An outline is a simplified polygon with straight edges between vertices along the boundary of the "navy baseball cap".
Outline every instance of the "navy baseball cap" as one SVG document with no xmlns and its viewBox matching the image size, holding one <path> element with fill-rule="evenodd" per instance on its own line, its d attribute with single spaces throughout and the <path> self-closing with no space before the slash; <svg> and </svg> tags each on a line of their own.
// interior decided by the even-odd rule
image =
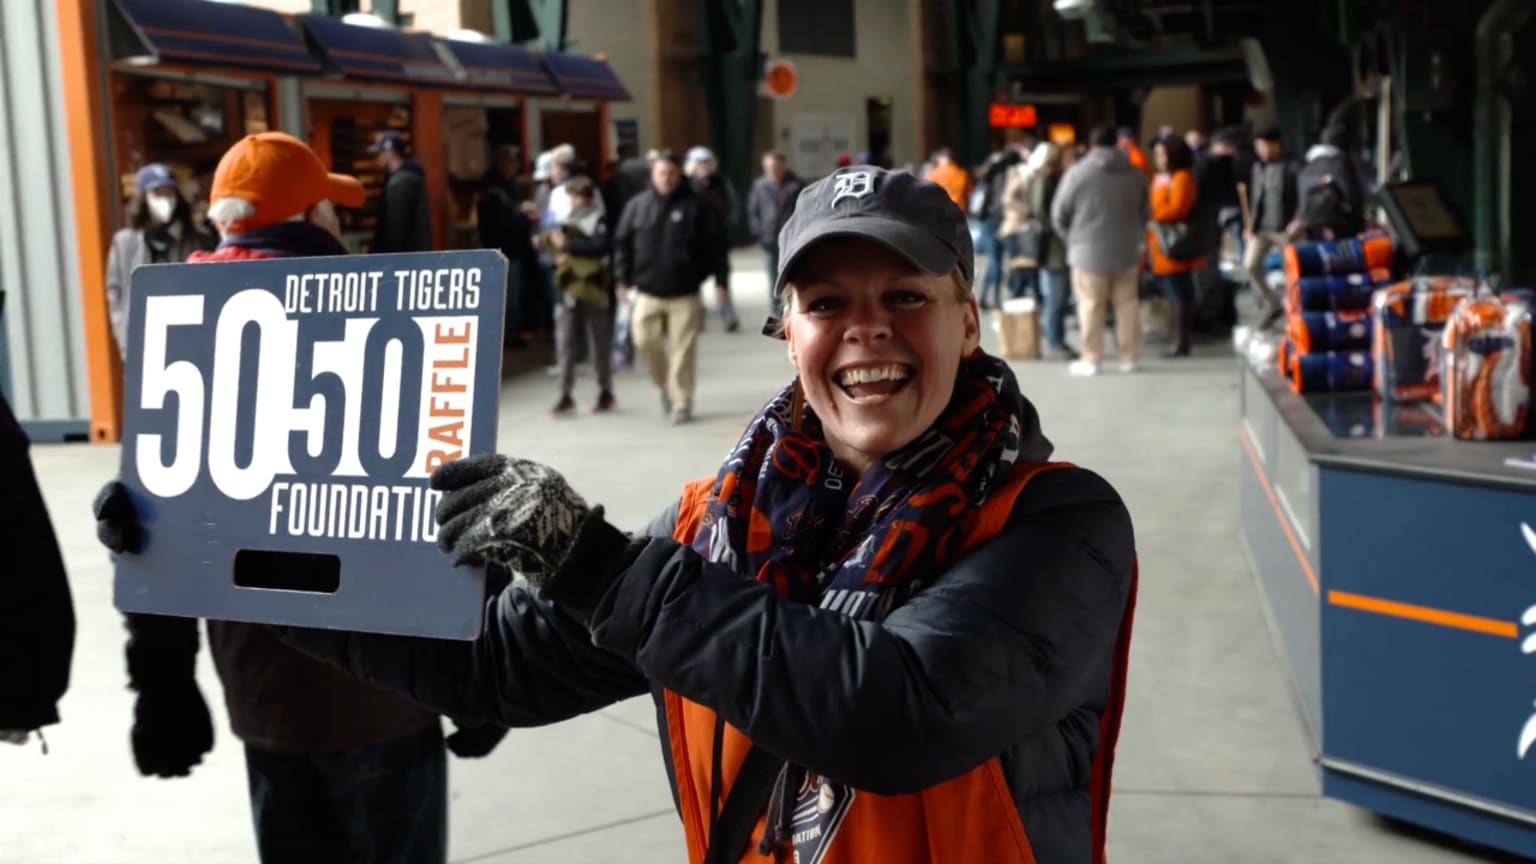
<svg viewBox="0 0 1536 864">
<path fill-rule="evenodd" d="M 386 130 L 379 133 L 367 152 L 375 154 L 390 150 L 405 156 L 407 147 L 404 138 L 400 132 L 393 130 Z"/>
<path fill-rule="evenodd" d="M 796 267 L 813 246 L 830 239 L 860 238 L 878 243 L 922 271 L 945 276 L 958 267 L 968 283 L 974 280 L 974 251 L 966 216 L 941 186 L 903 171 L 892 171 L 869 165 L 855 165 L 843 167 L 805 188 L 797 198 L 794 211 L 778 235 L 781 261 L 774 294 L 782 293 Z"/>
<path fill-rule="evenodd" d="M 177 186 L 176 179 L 168 167 L 161 163 L 149 163 L 142 167 L 136 174 L 136 187 L 138 192 L 145 193 L 161 188 Z"/>
</svg>

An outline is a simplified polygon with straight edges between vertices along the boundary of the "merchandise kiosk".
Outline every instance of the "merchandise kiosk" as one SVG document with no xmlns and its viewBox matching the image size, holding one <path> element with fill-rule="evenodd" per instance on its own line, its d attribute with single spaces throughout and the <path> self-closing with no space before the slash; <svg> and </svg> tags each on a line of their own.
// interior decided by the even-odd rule
<svg viewBox="0 0 1536 864">
<path fill-rule="evenodd" d="M 1241 372 L 1242 415 L 1240 426 L 1242 536 L 1261 590 L 1273 638 L 1287 665 L 1325 795 L 1487 846 L 1536 857 L 1536 441 L 1463 441 L 1450 436 L 1437 405 L 1385 402 L 1373 392 L 1298 394 L 1270 363 L 1259 369 L 1245 365 Z"/>
</svg>

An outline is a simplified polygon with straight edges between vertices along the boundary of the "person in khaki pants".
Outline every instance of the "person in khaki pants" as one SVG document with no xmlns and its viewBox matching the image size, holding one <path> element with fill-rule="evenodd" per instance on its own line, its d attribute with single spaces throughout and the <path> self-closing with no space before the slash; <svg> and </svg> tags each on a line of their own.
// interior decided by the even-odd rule
<svg viewBox="0 0 1536 864">
<path fill-rule="evenodd" d="M 652 188 L 627 202 L 615 233 L 615 273 L 622 290 L 634 292 L 631 326 L 636 351 L 644 358 L 654 384 L 661 390 L 663 410 L 675 425 L 687 422 L 692 417 L 698 335 L 704 323 L 700 290 L 704 280 L 713 275 L 717 286 L 729 286 L 728 246 L 724 224 L 707 201 L 682 182 L 682 164 L 675 154 L 661 151 L 651 162 Z"/>
<path fill-rule="evenodd" d="M 1150 213 L 1147 179 L 1118 147 L 1114 127 L 1101 127 L 1092 133 L 1092 150 L 1065 173 L 1051 205 L 1051 220 L 1058 236 L 1065 238 L 1081 334 L 1080 358 L 1068 366 L 1073 376 L 1092 376 L 1099 372 L 1107 302 L 1114 304 L 1121 371 L 1130 372 L 1138 368 L 1140 343 L 1139 274 L 1145 226 Z"/>
</svg>

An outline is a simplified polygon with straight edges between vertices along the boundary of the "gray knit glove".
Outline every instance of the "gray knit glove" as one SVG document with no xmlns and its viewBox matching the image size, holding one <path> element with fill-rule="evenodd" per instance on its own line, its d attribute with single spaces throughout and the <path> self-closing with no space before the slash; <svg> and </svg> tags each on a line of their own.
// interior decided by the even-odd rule
<svg viewBox="0 0 1536 864">
<path fill-rule="evenodd" d="M 445 492 L 437 507 L 438 545 L 457 564 L 501 563 L 537 586 L 556 570 L 590 509 L 557 471 L 538 463 L 494 453 L 448 462 L 431 474 L 430 487 Z"/>
</svg>

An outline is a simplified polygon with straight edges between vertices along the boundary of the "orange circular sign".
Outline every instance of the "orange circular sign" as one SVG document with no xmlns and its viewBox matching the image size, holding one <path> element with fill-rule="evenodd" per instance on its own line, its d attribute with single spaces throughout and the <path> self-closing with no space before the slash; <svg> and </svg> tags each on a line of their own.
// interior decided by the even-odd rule
<svg viewBox="0 0 1536 864">
<path fill-rule="evenodd" d="M 765 68 L 764 81 L 766 89 L 770 96 L 777 99 L 784 99 L 790 97 L 796 92 L 798 85 L 798 73 L 793 63 L 787 60 L 775 60 L 769 62 Z"/>
</svg>

